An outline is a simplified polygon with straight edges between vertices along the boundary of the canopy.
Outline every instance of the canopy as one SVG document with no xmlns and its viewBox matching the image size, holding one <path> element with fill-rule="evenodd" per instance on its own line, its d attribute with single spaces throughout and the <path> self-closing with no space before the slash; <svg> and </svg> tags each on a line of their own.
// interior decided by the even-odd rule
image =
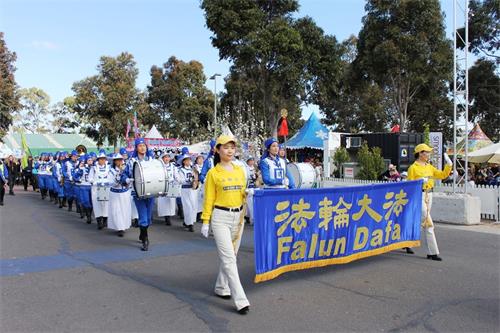
<svg viewBox="0 0 500 333">
<path fill-rule="evenodd" d="M 468 153 L 468 158 L 469 162 L 480 163 L 496 163 L 500 164 L 500 143 L 496 143 L 475 151 L 469 154 Z"/>
<path fill-rule="evenodd" d="M 152 126 L 152 127 L 146 135 L 145 138 L 150 139 L 163 139 L 162 135 L 159 132 L 155 125 Z"/>
<path fill-rule="evenodd" d="M 324 140 L 328 139 L 328 129 L 321 123 L 319 119 L 314 112 L 313 112 L 307 121 L 301 129 L 291 138 L 287 141 L 286 145 L 288 149 L 298 149 L 309 148 L 323 150 Z"/>
<path fill-rule="evenodd" d="M 468 151 L 470 155 L 470 153 L 493 144 L 493 143 L 486 135 L 482 130 L 479 125 L 480 124 L 475 124 L 475 125 L 468 135 Z M 465 138 L 457 144 L 458 151 L 458 155 L 464 155 L 465 151 Z M 449 154 L 452 155 L 454 154 L 453 149 L 449 149 Z"/>
<path fill-rule="evenodd" d="M 210 150 L 210 145 L 209 141 L 204 141 L 197 143 L 187 146 L 188 149 L 191 154 L 197 154 L 208 153 Z"/>
</svg>

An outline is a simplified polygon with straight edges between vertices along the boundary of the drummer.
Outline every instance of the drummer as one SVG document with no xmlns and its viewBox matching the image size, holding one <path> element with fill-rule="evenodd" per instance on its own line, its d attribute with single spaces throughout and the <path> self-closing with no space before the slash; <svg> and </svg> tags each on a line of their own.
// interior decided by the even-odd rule
<svg viewBox="0 0 500 333">
<path fill-rule="evenodd" d="M 110 167 L 107 163 L 107 156 L 105 151 L 102 148 L 97 156 L 97 163 L 91 167 L 88 180 L 92 185 L 92 204 L 95 218 L 96 218 L 98 231 L 107 226 L 108 212 L 108 208 L 109 204 L 108 199 L 109 193 L 106 193 L 101 199 L 99 191 L 104 191 L 109 192 L 109 179 Z"/>
<path fill-rule="evenodd" d="M 165 224 L 169 226 L 171 225 L 171 217 L 175 215 L 176 211 L 176 198 L 172 197 L 160 196 L 157 200 L 157 211 L 159 217 L 165 217 Z M 161 155 L 162 160 L 167 174 L 167 180 L 169 184 L 173 184 L 177 181 L 178 177 L 177 173 L 177 169 L 171 161 L 172 155 L 165 150 Z"/>
<path fill-rule="evenodd" d="M 148 228 L 151 224 L 153 207 L 154 205 L 154 198 L 138 198 L 135 192 L 134 194 L 133 200 L 138 213 L 138 222 L 140 229 L 140 234 L 139 238 L 142 243 L 141 251 L 148 251 L 149 247 Z M 148 148 L 144 139 L 145 138 L 137 138 L 135 141 L 135 149 L 133 155 L 129 160 L 121 177 L 121 181 L 123 185 L 131 185 L 133 182 L 133 167 L 135 162 L 148 161 L 153 159 L 147 155 Z"/>
<path fill-rule="evenodd" d="M 190 232 L 194 232 L 193 225 L 196 220 L 197 202 L 197 191 L 193 188 L 194 176 L 193 170 L 191 164 L 191 160 L 190 156 L 186 154 L 181 156 L 178 160 L 181 167 L 178 168 L 179 181 L 182 185 L 181 190 L 181 199 L 184 218 L 184 227 L 188 229 Z"/>
<path fill-rule="evenodd" d="M 290 172 L 286 165 L 286 161 L 278 156 L 279 150 L 278 140 L 275 138 L 269 138 L 264 142 L 265 151 L 260 161 L 259 168 L 260 168 L 265 189 L 292 189 L 296 187 Z"/>
</svg>

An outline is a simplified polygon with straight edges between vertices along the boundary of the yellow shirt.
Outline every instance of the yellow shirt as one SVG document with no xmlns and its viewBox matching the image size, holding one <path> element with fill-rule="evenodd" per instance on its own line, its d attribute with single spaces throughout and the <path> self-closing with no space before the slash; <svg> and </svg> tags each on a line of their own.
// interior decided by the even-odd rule
<svg viewBox="0 0 500 333">
<path fill-rule="evenodd" d="M 246 179 L 245 174 L 242 168 L 232 162 L 233 168 L 232 172 L 227 170 L 219 164 L 208 171 L 205 181 L 203 210 L 202 215 L 203 224 L 208 224 L 213 210 L 214 206 L 219 206 L 231 208 L 241 207 L 244 203 L 244 199 L 246 184 Z"/>
<path fill-rule="evenodd" d="M 428 181 L 423 183 L 423 190 L 431 190 L 434 186 L 434 179 L 444 179 L 449 176 L 453 166 L 445 165 L 443 172 L 439 170 L 432 165 L 428 163 L 424 165 L 414 162 L 408 170 L 408 175 L 407 180 L 416 180 L 424 178 L 428 178 Z"/>
</svg>

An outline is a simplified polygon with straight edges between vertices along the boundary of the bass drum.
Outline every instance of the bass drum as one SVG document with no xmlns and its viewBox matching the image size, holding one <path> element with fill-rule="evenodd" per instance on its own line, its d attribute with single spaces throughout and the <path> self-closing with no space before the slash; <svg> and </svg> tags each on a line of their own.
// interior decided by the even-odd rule
<svg viewBox="0 0 500 333">
<path fill-rule="evenodd" d="M 134 180 L 134 187 L 137 197 L 142 198 L 149 198 L 164 195 L 167 190 L 167 173 L 161 160 L 150 160 L 148 161 L 138 161 L 134 162 L 133 170 Z"/>
<path fill-rule="evenodd" d="M 291 163 L 287 165 L 287 167 L 291 174 L 295 184 L 295 187 L 303 189 L 306 188 L 313 188 L 315 184 L 316 174 L 313 166 L 309 163 Z"/>
<path fill-rule="evenodd" d="M 172 182 L 167 182 L 167 190 L 165 194 L 166 197 L 171 197 L 176 198 L 181 196 L 181 188 L 182 188 L 181 184 L 176 183 L 171 181 Z"/>
</svg>

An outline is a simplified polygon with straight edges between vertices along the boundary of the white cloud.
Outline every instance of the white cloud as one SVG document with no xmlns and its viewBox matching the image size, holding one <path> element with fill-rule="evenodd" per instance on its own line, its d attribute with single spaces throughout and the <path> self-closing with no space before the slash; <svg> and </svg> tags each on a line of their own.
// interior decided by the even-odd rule
<svg viewBox="0 0 500 333">
<path fill-rule="evenodd" d="M 31 47 L 39 49 L 47 49 L 52 50 L 57 49 L 60 47 L 57 44 L 49 41 L 43 41 L 35 40 L 37 41 L 32 41 L 30 45 Z"/>
</svg>

